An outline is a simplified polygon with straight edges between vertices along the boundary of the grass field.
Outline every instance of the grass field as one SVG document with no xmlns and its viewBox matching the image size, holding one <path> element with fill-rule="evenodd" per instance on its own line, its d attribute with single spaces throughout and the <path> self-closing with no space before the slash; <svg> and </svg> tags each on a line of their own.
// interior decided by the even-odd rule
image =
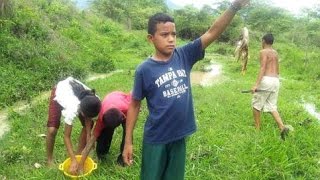
<svg viewBox="0 0 320 180">
<path fill-rule="evenodd" d="M 278 105 L 280 114 L 286 124 L 294 126 L 294 131 L 290 133 L 286 141 L 280 140 L 279 131 L 270 114 L 262 114 L 262 127 L 259 132 L 254 129 L 251 107 L 251 94 L 240 94 L 241 90 L 251 88 L 255 81 L 259 63 L 251 57 L 246 76 L 240 75 L 240 65 L 235 62 L 231 56 L 208 55 L 205 60 L 196 65 L 195 69 L 200 69 L 211 60 L 222 65 L 222 72 L 219 82 L 207 87 L 196 85 L 192 87 L 198 131 L 187 139 L 186 179 L 191 180 L 197 179 L 201 180 L 222 179 L 318 179 L 320 175 L 320 141 L 318 137 L 320 129 L 319 122 L 308 114 L 303 109 L 302 99 L 309 100 L 314 99 L 309 96 L 314 90 L 308 88 L 314 83 L 307 80 L 291 80 L 286 74 L 282 74 L 281 86 Z M 10 110 L 8 120 L 11 129 L 0 141 L 0 180 L 5 179 L 65 179 L 64 174 L 56 168 L 46 168 L 45 139 L 37 135 L 46 133 L 46 128 L 48 97 L 40 99 L 29 109 L 23 113 Z M 121 139 L 121 127 L 116 131 L 107 161 L 102 163 L 98 163 L 98 168 L 87 179 L 105 179 L 116 180 L 139 179 L 143 125 L 147 114 L 147 110 L 144 102 L 134 134 L 135 161 L 132 167 L 123 168 L 115 164 Z M 125 71 L 103 79 L 99 79 L 86 83 L 96 89 L 100 97 L 114 90 L 128 91 L 132 88 L 133 72 Z M 64 161 L 67 157 L 63 141 L 63 128 L 60 128 L 57 136 L 54 153 L 57 166 Z M 77 121 L 74 126 L 77 127 L 73 133 L 74 143 L 79 132 L 80 123 Z M 96 161 L 96 154 L 92 151 L 90 156 Z M 41 168 L 35 168 L 34 163 L 42 164 Z M 307 123 L 303 123 L 307 119 L 312 119 Z"/>
</svg>

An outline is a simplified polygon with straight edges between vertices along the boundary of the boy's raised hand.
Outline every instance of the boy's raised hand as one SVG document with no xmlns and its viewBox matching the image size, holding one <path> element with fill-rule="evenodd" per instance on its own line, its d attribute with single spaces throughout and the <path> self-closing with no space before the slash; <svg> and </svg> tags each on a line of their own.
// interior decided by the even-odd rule
<svg viewBox="0 0 320 180">
<path fill-rule="evenodd" d="M 221 15 L 216 19 L 206 33 L 204 33 L 201 37 L 202 48 L 203 50 L 205 49 L 223 33 L 228 25 L 230 24 L 237 11 L 248 4 L 249 4 L 250 0 L 234 0 L 228 9 Z"/>
<path fill-rule="evenodd" d="M 239 6 L 236 8 L 241 8 L 249 4 L 250 0 L 234 0 L 233 3 L 235 6 Z"/>
</svg>

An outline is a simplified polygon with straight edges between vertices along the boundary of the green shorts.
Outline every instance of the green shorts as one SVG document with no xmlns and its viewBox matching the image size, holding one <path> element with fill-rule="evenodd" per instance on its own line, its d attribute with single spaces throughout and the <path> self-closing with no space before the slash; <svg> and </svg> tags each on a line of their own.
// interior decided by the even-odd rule
<svg viewBox="0 0 320 180">
<path fill-rule="evenodd" d="M 166 144 L 153 144 L 143 143 L 142 154 L 141 180 L 184 180 L 185 169 L 186 147 L 185 138 L 179 140 Z"/>
</svg>

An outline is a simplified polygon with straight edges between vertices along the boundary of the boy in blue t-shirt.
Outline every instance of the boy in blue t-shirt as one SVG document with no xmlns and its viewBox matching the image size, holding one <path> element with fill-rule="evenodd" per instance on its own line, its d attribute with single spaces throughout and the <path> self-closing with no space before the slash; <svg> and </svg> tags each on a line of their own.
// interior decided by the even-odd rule
<svg viewBox="0 0 320 180">
<path fill-rule="evenodd" d="M 156 179 L 184 179 L 186 150 L 185 137 L 190 135 L 196 131 L 196 127 L 194 113 L 191 89 L 190 78 L 191 69 L 196 62 L 204 57 L 204 50 L 215 40 L 216 40 L 229 24 L 238 10 L 249 2 L 249 0 L 235 0 L 225 12 L 216 20 L 208 31 L 199 38 L 192 42 L 184 46 L 176 48 L 176 32 L 174 20 L 168 15 L 161 13 L 157 13 L 150 18 L 148 24 L 148 40 L 155 46 L 155 54 L 151 57 L 146 59 L 136 70 L 131 102 L 129 106 L 127 117 L 125 145 L 123 153 L 124 162 L 128 165 L 133 164 L 133 130 L 136 123 L 139 112 L 141 101 L 146 97 L 149 114 L 144 129 L 142 156 L 141 179 L 151 180 Z"/>
</svg>

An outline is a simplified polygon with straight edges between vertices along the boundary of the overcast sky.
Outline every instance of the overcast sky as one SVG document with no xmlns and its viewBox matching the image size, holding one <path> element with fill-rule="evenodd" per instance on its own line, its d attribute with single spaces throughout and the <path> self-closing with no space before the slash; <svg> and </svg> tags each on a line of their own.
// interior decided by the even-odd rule
<svg viewBox="0 0 320 180">
<path fill-rule="evenodd" d="M 312 7 L 316 4 L 320 4 L 320 1 L 318 0 L 269 0 L 272 1 L 274 5 L 279 7 L 284 8 L 292 12 L 293 13 L 298 13 L 301 8 L 308 7 Z M 190 4 L 194 5 L 196 7 L 201 8 L 204 4 L 208 4 L 209 5 L 215 2 L 218 2 L 218 0 L 171 0 L 171 1 L 180 6 L 184 6 Z"/>
</svg>

